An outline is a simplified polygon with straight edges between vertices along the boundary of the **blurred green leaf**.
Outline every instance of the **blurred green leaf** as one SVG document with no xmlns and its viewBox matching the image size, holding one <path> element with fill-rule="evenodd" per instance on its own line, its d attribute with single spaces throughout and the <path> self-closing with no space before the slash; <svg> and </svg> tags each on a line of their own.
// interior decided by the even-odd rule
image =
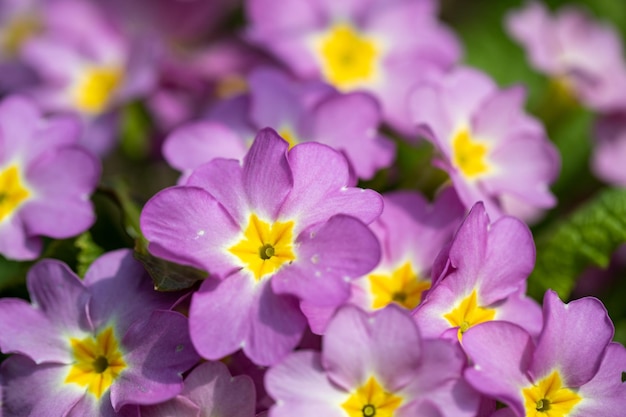
<svg viewBox="0 0 626 417">
<path fill-rule="evenodd" d="M 20 285 L 24 285 L 26 279 L 26 275 L 33 262 L 21 262 L 8 260 L 0 255 L 0 292 Z"/>
<path fill-rule="evenodd" d="M 120 147 L 125 156 L 135 160 L 143 159 L 148 156 L 151 148 L 151 137 L 153 133 L 152 123 L 149 114 L 143 105 L 139 102 L 133 102 L 122 108 L 122 118 L 120 135 L 121 137 Z"/>
<path fill-rule="evenodd" d="M 76 238 L 74 245 L 78 248 L 77 261 L 77 272 L 80 277 L 84 277 L 86 272 L 89 267 L 98 257 L 104 253 L 104 250 L 93 241 L 91 234 L 87 231 Z"/>
<path fill-rule="evenodd" d="M 556 290 L 562 299 L 567 299 L 577 279 L 587 266 L 594 265 L 604 268 L 608 266 L 612 254 L 620 244 L 626 242 L 626 189 L 610 189 L 601 193 L 588 203 L 580 208 L 565 220 L 544 231 L 536 238 L 537 252 L 536 268 L 528 280 L 528 293 L 537 299 L 542 299 L 544 292 L 549 288 Z"/>
</svg>

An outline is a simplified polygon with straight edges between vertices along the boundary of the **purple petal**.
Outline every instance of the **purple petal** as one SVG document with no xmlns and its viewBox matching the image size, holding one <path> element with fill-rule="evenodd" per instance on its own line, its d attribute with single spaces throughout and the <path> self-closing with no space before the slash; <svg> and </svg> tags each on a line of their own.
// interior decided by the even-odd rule
<svg viewBox="0 0 626 417">
<path fill-rule="evenodd" d="M 465 370 L 465 378 L 475 389 L 488 396 L 498 399 L 511 407 L 520 415 L 525 415 L 521 389 L 531 384 L 526 373 L 531 361 L 534 348 L 531 337 L 528 333 L 521 328 L 511 323 L 496 321 L 490 321 L 472 327 L 463 334 L 463 348 L 475 365 Z"/>
<path fill-rule="evenodd" d="M 276 292 L 294 294 L 304 301 L 321 306 L 337 306 L 345 301 L 350 293 L 348 281 L 360 277 L 373 269 L 380 261 L 380 248 L 378 240 L 367 226 L 357 219 L 341 214 L 333 217 L 320 228 L 310 232 L 305 231 L 297 237 L 298 252 L 296 261 L 277 273 L 272 280 L 272 285 Z"/>
<path fill-rule="evenodd" d="M 92 321 L 96 329 L 115 318 L 116 330 L 123 335 L 132 323 L 141 318 L 147 319 L 155 309 L 170 309 L 180 296 L 180 294 L 159 292 L 154 290 L 154 286 L 152 281 L 141 264 L 133 258 L 133 251 L 121 249 L 113 252 L 106 253 L 94 261 L 90 266 L 83 281 L 92 295 L 89 312 Z"/>
<path fill-rule="evenodd" d="M 489 217 L 482 202 L 475 203 L 457 232 L 452 243 L 449 255 L 452 266 L 462 271 L 467 280 L 465 284 L 466 288 L 473 288 L 479 277 L 479 272 L 483 266 L 487 253 L 488 237 Z"/>
<path fill-rule="evenodd" d="M 150 242 L 149 250 L 154 255 L 177 263 L 194 266 L 220 276 L 227 276 L 236 266 L 232 258 L 225 253 L 225 246 L 239 231 L 239 227 L 227 213 L 219 202 L 204 190 L 196 187 L 173 187 L 161 191 L 150 199 L 143 208 L 140 219 L 142 232 Z"/>
<path fill-rule="evenodd" d="M 614 328 L 605 308 L 599 300 L 591 297 L 587 297 L 564 304 L 553 290 L 548 290 L 544 297 L 543 304 L 544 326 L 537 345 L 530 372 L 536 382 L 551 373 L 553 369 L 559 369 L 565 387 L 579 387 L 592 379 L 599 367 L 606 347 L 613 338 Z"/>
<path fill-rule="evenodd" d="M 182 126 L 175 130 L 167 137 L 162 149 L 164 157 L 170 165 L 183 172 L 195 169 L 204 163 L 208 162 L 215 158 L 225 158 L 242 159 L 246 152 L 246 148 L 242 138 L 229 128 L 219 123 L 202 121 Z"/>
<path fill-rule="evenodd" d="M 77 276 L 64 264 L 58 261 L 44 260 L 32 267 L 26 279 L 33 306 L 21 300 L 5 298 L 0 301 L 0 345 L 4 353 L 21 353 L 28 356 L 37 363 L 52 361 L 52 362 L 67 363 L 71 362 L 66 335 L 73 332 L 88 330 L 87 304 L 89 300 L 89 294 Z"/>
<path fill-rule="evenodd" d="M 268 366 L 275 364 L 281 360 L 298 345 L 306 327 L 306 320 L 300 310 L 296 299 L 290 295 L 275 294 L 270 284 L 266 282 L 259 290 L 251 306 L 250 325 L 250 332 L 247 336 L 243 346 L 243 351 L 255 364 Z"/>
<path fill-rule="evenodd" d="M 241 348 L 245 339 L 250 332 L 252 304 L 259 290 L 258 286 L 251 277 L 243 273 L 236 273 L 221 281 L 210 277 L 205 280 L 198 291 L 193 294 L 189 315 L 189 323 L 191 338 L 196 349 L 201 356 L 210 360 L 218 360 L 232 353 Z"/>
<path fill-rule="evenodd" d="M 236 222 L 241 225 L 247 224 L 250 208 L 244 189 L 242 175 L 242 169 L 239 161 L 234 160 L 216 159 L 208 163 L 196 168 L 188 179 L 186 185 L 198 187 L 202 188 L 214 197 Z"/>
<path fill-rule="evenodd" d="M 624 406 L 626 399 L 626 384 L 623 380 L 626 369 L 626 350 L 623 345 L 616 343 L 610 343 L 607 348 L 605 355 L 596 374 L 593 379 L 578 389 L 578 394 L 584 399 L 575 410 L 576 415 L 584 416 L 621 417 L 624 413 Z"/>
<path fill-rule="evenodd" d="M 62 384 L 68 371 L 67 366 L 63 365 L 49 364 L 37 365 L 24 356 L 15 355 L 3 361 L 1 370 L 2 382 L 2 408 L 4 415 L 18 417 L 49 416 L 52 409 L 56 415 L 65 415 L 84 396 L 84 390 L 73 384 Z"/>
<path fill-rule="evenodd" d="M 188 331 L 187 318 L 179 313 L 167 311 L 158 311 L 153 313 L 149 319 L 136 322 L 125 334 L 121 343 L 126 351 L 124 358 L 128 366 L 111 387 L 111 401 L 115 410 L 119 411 L 121 407 L 127 404 L 156 404 L 172 398 L 179 394 L 183 387 L 182 374 L 198 362 L 199 358 L 192 345 Z"/>
<path fill-rule="evenodd" d="M 253 417 L 255 413 L 256 399 L 254 385 L 252 379 L 246 375 L 232 377 L 226 366 L 220 362 L 208 362 L 200 365 L 193 370 L 185 380 L 185 386 L 182 394 L 199 407 L 202 412 L 201 416 Z"/>
<path fill-rule="evenodd" d="M 422 359 L 422 342 L 415 324 L 406 311 L 394 305 L 390 306 L 369 315 L 356 307 L 347 306 L 339 310 L 329 324 L 323 342 L 323 364 L 333 382 L 347 390 L 351 390 L 364 384 L 370 375 L 376 375 L 387 391 L 394 392 L 405 386 L 413 379 Z"/>
<path fill-rule="evenodd" d="M 20 214 L 30 235 L 43 235 L 58 238 L 66 238 L 80 233 L 88 229 L 96 219 L 93 207 L 89 199 L 89 195 L 95 188 L 100 176 L 100 166 L 98 160 L 93 156 L 80 148 L 65 148 L 57 151 L 55 155 L 48 154 L 48 158 L 40 158 L 29 166 L 25 176 L 27 180 L 36 191 L 36 197 L 28 201 L 20 211 Z"/>
<path fill-rule="evenodd" d="M 0 252 L 9 259 L 22 260 L 32 260 L 37 258 L 41 252 L 42 242 L 40 238 L 27 235 L 25 229 L 22 219 L 18 214 L 3 221 L 0 225 Z"/>
<path fill-rule="evenodd" d="M 287 161 L 287 155 L 288 144 L 273 130 L 268 128 L 259 131 L 252 146 L 244 159 L 243 168 L 243 185 L 251 207 L 262 217 L 274 219 L 278 216 L 278 212 L 285 198 L 293 186 L 292 172 Z"/>
<path fill-rule="evenodd" d="M 248 79 L 249 86 L 251 93 L 250 117 L 254 124 L 259 127 L 270 127 L 274 129 L 279 130 L 285 126 L 296 127 L 305 110 L 298 97 L 297 92 L 297 84 L 287 77 L 285 73 L 268 68 L 262 68 L 252 72 Z"/>
<path fill-rule="evenodd" d="M 317 143 L 310 142 L 295 146 L 288 154 L 289 164 L 293 173 L 294 182 L 293 187 L 282 207 L 280 212 L 283 217 L 297 219 L 296 228 L 296 233 L 311 225 L 327 220 L 335 214 L 346 214 L 356 217 L 364 222 L 369 223 L 378 217 L 382 211 L 382 199 L 379 194 L 371 190 L 366 190 L 350 187 L 350 174 L 348 165 L 343 155 L 327 146 Z"/>
<path fill-rule="evenodd" d="M 141 417 L 203 417 L 200 413 L 201 411 L 199 407 L 185 397 L 177 396 L 176 398 L 159 404 L 148 406 L 141 406 Z"/>
<path fill-rule="evenodd" d="M 269 369 L 265 379 L 268 392 L 277 402 L 271 408 L 271 417 L 318 417 L 322 415 L 326 417 L 345 417 L 345 412 L 340 406 L 347 398 L 346 392 L 342 392 L 338 387 L 329 381 L 322 366 L 319 353 L 311 351 L 299 351 L 293 353 L 278 365 Z"/>
</svg>

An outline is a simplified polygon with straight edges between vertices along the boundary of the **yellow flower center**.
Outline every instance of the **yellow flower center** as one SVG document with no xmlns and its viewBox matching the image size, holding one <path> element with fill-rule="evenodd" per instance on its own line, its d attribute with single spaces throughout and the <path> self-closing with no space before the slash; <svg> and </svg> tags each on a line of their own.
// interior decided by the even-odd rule
<svg viewBox="0 0 626 417">
<path fill-rule="evenodd" d="M 293 252 L 293 231 L 294 221 L 268 223 L 261 220 L 253 213 L 250 217 L 249 222 L 243 234 L 243 238 L 236 244 L 228 249 L 233 254 L 236 256 L 244 263 L 245 267 L 253 273 L 256 280 L 260 280 L 263 276 L 274 273 L 279 269 L 287 262 L 291 263 L 296 258 Z"/>
<path fill-rule="evenodd" d="M 287 128 L 283 128 L 278 132 L 281 137 L 287 141 L 289 145 L 289 149 L 294 148 L 292 147 L 299 143 L 299 141 L 294 133 L 291 129 Z"/>
<path fill-rule="evenodd" d="M 84 73 L 78 83 L 74 93 L 74 103 L 79 110 L 85 113 L 94 115 L 103 112 L 109 104 L 113 95 L 122 82 L 123 77 L 123 73 L 121 69 L 116 67 L 103 66 L 89 67 Z"/>
<path fill-rule="evenodd" d="M 473 140 L 468 130 L 464 129 L 457 133 L 452 142 L 452 149 L 453 153 L 452 162 L 455 167 L 460 170 L 465 177 L 472 179 L 489 172 L 489 167 L 486 160 L 488 149 L 487 145 Z"/>
<path fill-rule="evenodd" d="M 370 284 L 371 291 L 373 295 L 372 308 L 379 309 L 384 307 L 393 302 L 398 304 L 407 309 L 413 309 L 420 303 L 423 292 L 431 287 L 430 281 L 420 280 L 418 275 L 414 271 L 410 263 L 406 262 L 395 270 L 390 274 L 372 274 L 368 276 Z"/>
<path fill-rule="evenodd" d="M 349 417 L 394 417 L 396 408 L 399 408 L 403 401 L 402 397 L 384 390 L 384 389 L 374 377 L 370 377 L 367 382 L 357 389 L 352 394 L 341 406 L 347 413 Z"/>
<path fill-rule="evenodd" d="M 42 27 L 40 19 L 32 15 L 26 15 L 22 16 L 19 16 L 9 21 L 3 29 L 2 38 L 0 44 L 1 49 L 7 56 L 16 56 L 24 43 L 39 32 L 41 31 Z"/>
<path fill-rule="evenodd" d="M 125 362 L 112 328 L 108 327 L 95 338 L 90 336 L 80 340 L 74 338 L 70 339 L 73 356 L 75 360 L 65 380 L 65 383 L 73 383 L 87 388 L 87 392 L 91 393 L 98 399 L 109 389 L 112 384 L 126 367 Z"/>
<path fill-rule="evenodd" d="M 317 46 L 321 59 L 322 72 L 328 82 L 338 88 L 343 90 L 350 89 L 371 81 L 375 78 L 378 59 L 380 54 L 379 49 L 373 40 L 359 33 L 350 25 L 343 23 L 334 26 L 318 41 Z"/>
<path fill-rule="evenodd" d="M 28 189 L 23 185 L 20 179 L 20 174 L 17 166 L 12 165 L 0 173 L 0 221 L 2 221 L 12 213 L 29 197 L 30 193 Z"/>
<path fill-rule="evenodd" d="M 540 381 L 536 384 L 522 390 L 526 411 L 526 417 L 566 417 L 578 402 L 583 399 L 571 389 L 563 387 L 562 381 L 558 372 L 554 370 L 550 375 Z"/>
<path fill-rule="evenodd" d="M 470 328 L 475 325 L 492 320 L 495 318 L 496 311 L 493 309 L 485 308 L 478 305 L 476 289 L 470 295 L 463 299 L 455 309 L 444 315 L 444 316 L 453 327 L 458 327 L 458 337 L 460 341 L 463 334 Z"/>
</svg>

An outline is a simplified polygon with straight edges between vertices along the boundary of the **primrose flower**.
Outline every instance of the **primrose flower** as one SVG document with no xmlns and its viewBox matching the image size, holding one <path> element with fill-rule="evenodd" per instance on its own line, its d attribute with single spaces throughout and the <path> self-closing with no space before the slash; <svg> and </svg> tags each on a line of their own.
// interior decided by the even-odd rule
<svg viewBox="0 0 626 417">
<path fill-rule="evenodd" d="M 113 146 L 118 115 L 114 110 L 122 104 L 150 89 L 154 81 L 153 67 L 155 55 L 154 47 L 148 43 L 137 41 L 135 45 L 105 19 L 103 12 L 92 3 L 75 0 L 62 0 L 54 3 L 46 12 L 45 32 L 25 43 L 21 56 L 24 62 L 36 72 L 41 82 L 27 91 L 47 110 L 76 113 L 83 121 L 86 129 L 81 143 L 95 153 L 101 156 Z"/>
<path fill-rule="evenodd" d="M 476 202 L 483 201 L 491 217 L 498 218 L 503 212 L 520 216 L 526 208 L 537 210 L 553 207 L 556 201 L 549 189 L 549 184 L 554 181 L 559 171 L 560 160 L 556 149 L 548 140 L 541 123 L 524 112 L 523 105 L 525 94 L 522 87 L 514 87 L 501 91 L 492 80 L 482 73 L 468 68 L 460 68 L 450 73 L 421 82 L 413 91 L 411 98 L 413 118 L 421 134 L 435 145 L 442 157 L 438 165 L 448 173 L 461 200 L 468 209 Z"/>
<path fill-rule="evenodd" d="M 613 185 L 620 187 L 626 187 L 626 169 L 624 169 L 624 163 L 626 160 L 626 112 L 621 112 L 604 115 L 597 120 L 594 131 L 596 140 L 592 163 L 593 172 L 601 179 Z"/>
<path fill-rule="evenodd" d="M 599 300 L 589 297 L 564 304 L 551 289 L 544 297 L 543 309 L 544 325 L 536 345 L 526 331 L 514 324 L 502 322 L 491 322 L 478 325 L 467 331 L 463 339 L 463 347 L 475 364 L 464 372 L 466 380 L 482 393 L 497 399 L 510 407 L 497 416 L 540 417 L 623 417 L 626 398 L 626 386 L 623 382 L 623 376 L 626 369 L 626 350 L 621 344 L 611 343 L 614 329 L 605 309 Z"/>
<path fill-rule="evenodd" d="M 224 364 L 220 362 L 206 362 L 195 368 L 185 379 L 185 385 L 183 391 L 176 398 L 157 405 L 141 407 L 141 417 L 211 417 L 215 416 L 234 417 L 255 417 L 255 397 L 254 384 L 248 376 L 243 375 L 232 377 Z"/>
<path fill-rule="evenodd" d="M 479 396 L 469 388 L 459 376 L 465 365 L 465 357 L 457 347 L 442 340 L 424 340 L 406 312 L 393 304 L 385 308 L 369 314 L 353 306 L 347 306 L 340 309 L 331 321 L 324 337 L 321 352 L 304 350 L 291 353 L 284 361 L 269 369 L 266 375 L 266 386 L 269 393 L 277 401 L 268 414 L 272 417 L 295 416 L 312 417 L 321 415 L 331 417 L 415 416 L 420 415 L 451 417 L 475 416 L 478 406 Z"/>
<path fill-rule="evenodd" d="M 363 90 L 371 93 L 381 102 L 385 120 L 404 132 L 413 132 L 407 108 L 408 90 L 422 76 L 430 72 L 449 68 L 459 59 L 460 53 L 459 43 L 453 33 L 437 20 L 438 2 L 429 0 L 401 1 L 390 2 L 386 0 L 333 2 L 319 0 L 304 2 L 297 0 L 248 0 L 246 4 L 251 26 L 249 33 L 251 39 L 269 50 L 285 63 L 295 74 L 304 79 L 321 79 L 344 92 Z"/>
<path fill-rule="evenodd" d="M 18 96 L 11 96 L 0 103 L 0 187 L 2 191 L 0 201 L 0 253 L 9 258 L 23 260 L 36 258 L 41 251 L 42 243 L 40 236 L 47 236 L 59 239 L 77 235 L 90 227 L 95 217 L 89 196 L 96 187 L 100 174 L 100 163 L 89 153 L 77 145 L 80 133 L 79 122 L 72 117 L 56 117 L 44 118 L 39 111 L 30 101 Z"/>
<path fill-rule="evenodd" d="M 388 166 L 392 161 L 395 151 L 393 143 L 377 132 L 381 117 L 378 105 L 374 98 L 364 93 L 341 94 L 329 86 L 319 82 L 298 83 L 288 78 L 284 73 L 270 69 L 260 69 L 252 73 L 248 79 L 249 92 L 241 109 L 226 118 L 220 117 L 243 100 L 239 97 L 231 99 L 231 103 L 221 104 L 222 109 L 226 106 L 228 110 L 216 109 L 211 121 L 186 125 L 170 135 L 164 144 L 163 153 L 170 164 L 185 173 L 216 157 L 230 157 L 242 159 L 253 139 L 254 134 L 259 128 L 272 127 L 292 146 L 303 142 L 314 141 L 326 144 L 344 153 L 358 178 L 370 179 L 379 168 Z"/>
<path fill-rule="evenodd" d="M 263 129 L 257 136 L 242 165 L 238 160 L 216 159 L 196 169 L 184 186 L 166 189 L 154 196 L 145 206 L 141 215 L 141 228 L 149 243 L 149 250 L 156 256 L 209 271 L 210 275 L 193 295 L 190 308 L 191 337 L 199 353 L 207 359 L 219 359 L 241 348 L 258 365 L 274 364 L 295 347 L 307 324 L 298 307 L 298 299 L 322 306 L 337 306 L 349 297 L 349 281 L 370 271 L 379 261 L 380 249 L 376 238 L 365 224 L 377 218 L 382 210 L 382 199 L 376 192 L 349 187 L 350 173 L 343 155 L 320 143 L 302 143 L 292 148 L 271 129 Z"/>
<path fill-rule="evenodd" d="M 32 304 L 20 299 L 3 298 L 0 302 L 0 347 L 3 353 L 15 353 L 2 363 L 4 411 L 13 416 L 123 416 L 122 409 L 136 409 L 138 404 L 155 404 L 175 397 L 183 389 L 182 374 L 199 360 L 190 342 L 186 317 L 168 310 L 176 300 L 172 295 L 160 294 L 153 290 L 151 281 L 139 263 L 133 260 L 131 251 L 121 250 L 103 255 L 92 264 L 83 281 L 63 263 L 53 260 L 42 260 L 29 271 L 27 282 Z"/>
<path fill-rule="evenodd" d="M 626 107 L 626 98 L 622 92 L 626 89 L 626 66 L 623 53 L 623 46 L 618 32 L 606 22 L 597 22 L 583 10 L 573 7 L 564 7 L 552 17 L 545 5 L 535 0 L 507 15 L 506 26 L 511 36 L 521 43 L 525 49 L 532 65 L 538 70 L 550 76 L 565 95 L 573 97 L 595 110 L 604 111 Z"/>
<path fill-rule="evenodd" d="M 347 303 L 355 305 L 366 311 L 375 311 L 394 303 L 408 310 L 413 310 L 421 302 L 423 294 L 431 287 L 431 267 L 440 250 L 448 243 L 462 219 L 465 210 L 458 200 L 454 190 L 450 187 L 441 192 L 432 204 L 418 193 L 403 191 L 394 192 L 384 195 L 384 210 L 380 217 L 369 225 L 381 243 L 382 255 L 381 260 L 376 268 L 368 274 L 351 282 L 351 295 Z M 315 307 L 303 302 L 301 307 L 313 331 L 322 334 L 335 309 Z"/>
<path fill-rule="evenodd" d="M 531 299 L 524 296 L 526 279 L 534 267 L 535 249 L 530 231 L 524 223 L 513 217 L 503 217 L 491 224 L 482 203 L 477 203 L 472 209 L 456 234 L 448 250 L 441 255 L 447 264 L 439 277 L 434 277 L 435 283 L 425 298 L 413 313 L 414 318 L 425 337 L 442 337 L 461 340 L 468 329 L 480 323 L 495 320 L 511 321 L 528 328 L 531 333 L 537 334 L 541 327 L 541 312 L 539 306 Z"/>
</svg>

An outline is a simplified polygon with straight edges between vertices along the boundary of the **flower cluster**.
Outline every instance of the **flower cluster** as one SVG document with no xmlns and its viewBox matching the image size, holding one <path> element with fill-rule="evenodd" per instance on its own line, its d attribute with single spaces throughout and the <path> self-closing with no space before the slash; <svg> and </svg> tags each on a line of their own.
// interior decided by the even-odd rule
<svg viewBox="0 0 626 417">
<path fill-rule="evenodd" d="M 609 262 L 610 252 L 626 240 L 621 208 L 604 205 L 569 228 L 554 220 L 578 207 L 560 207 L 564 185 L 556 182 L 562 166 L 572 169 L 561 142 L 550 140 L 554 118 L 525 107 L 529 85 L 502 86 L 485 71 L 460 63 L 463 45 L 455 32 L 440 20 L 437 0 L 245 0 L 237 15 L 233 1 L 173 2 L 166 0 L 8 0 L 0 4 L 0 306 L 0 415 L 7 417 L 416 417 L 624 417 L 626 406 L 626 350 L 603 302 L 594 296 L 569 299 L 575 276 L 551 289 L 533 274 L 545 243 L 564 274 L 577 275 L 588 260 Z M 531 2 L 498 21 L 526 49 L 531 66 L 549 77 L 550 103 L 566 113 L 576 102 L 599 114 L 594 168 L 602 179 L 624 185 L 626 154 L 626 67 L 619 35 L 578 9 L 565 7 L 552 17 L 543 4 Z M 558 258 L 561 253 L 580 255 L 573 266 Z M 244 27 L 235 33 L 232 26 L 244 16 Z"/>
</svg>

